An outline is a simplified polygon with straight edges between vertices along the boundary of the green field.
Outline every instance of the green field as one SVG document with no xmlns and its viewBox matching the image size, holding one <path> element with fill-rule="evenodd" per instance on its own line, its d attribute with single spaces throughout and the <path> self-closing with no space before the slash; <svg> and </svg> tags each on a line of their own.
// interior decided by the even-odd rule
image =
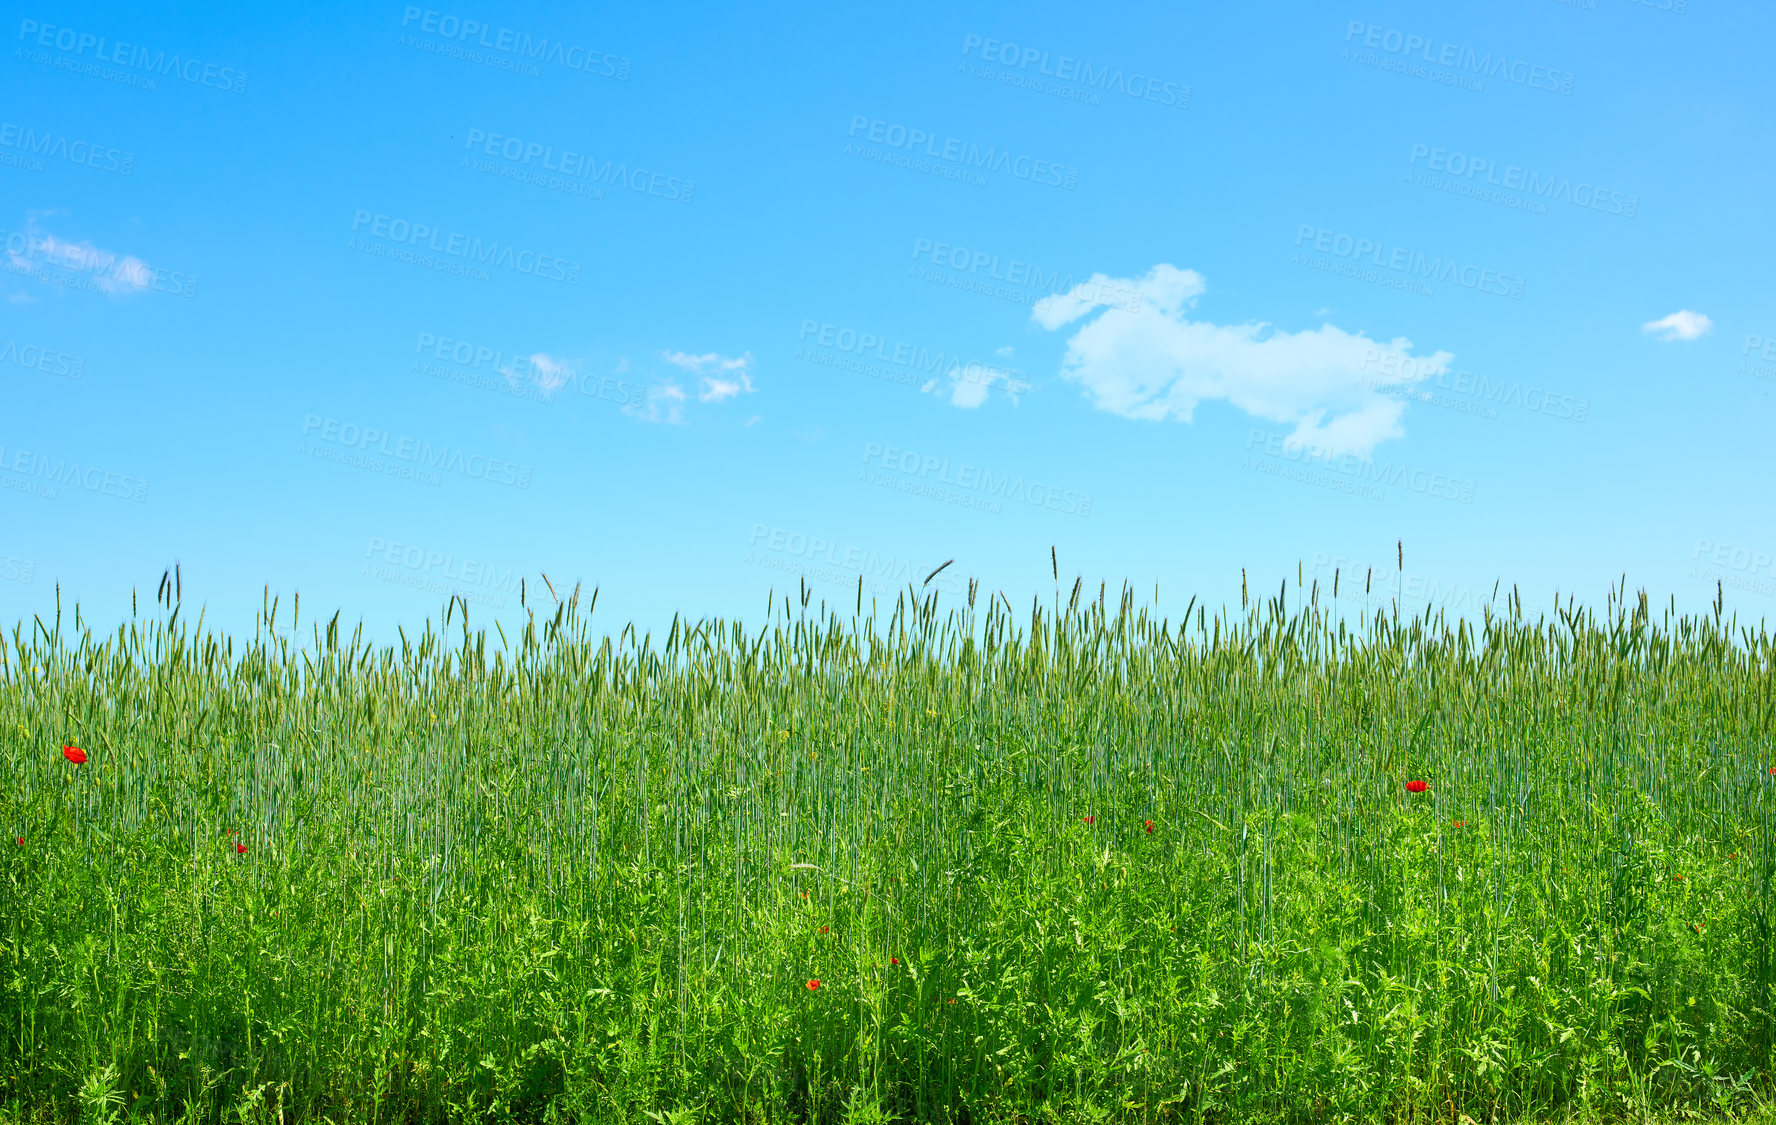
<svg viewBox="0 0 1776 1125">
<path fill-rule="evenodd" d="M 392 648 L 285 603 L 267 605 L 255 637 L 216 637 L 168 592 L 129 623 L 96 631 L 77 614 L 19 624 L 0 656 L 0 1121 L 524 1122 L 711 1121 L 1589 1121 L 1770 1115 L 1776 1079 L 1772 880 L 1776 845 L 1776 639 L 1715 612 L 1685 618 L 1619 589 L 1592 610 L 1565 601 L 1468 623 L 1364 609 L 1347 580 L 1341 598 L 1294 583 L 1245 607 L 1158 621 L 1124 592 L 1060 587 L 1052 603 L 1014 609 L 997 594 L 950 607 L 911 589 L 894 607 L 777 600 L 769 624 L 676 623 L 663 639 L 605 626 L 587 600 L 529 586 L 530 626 L 512 632 L 470 623 L 460 603 Z"/>
</svg>

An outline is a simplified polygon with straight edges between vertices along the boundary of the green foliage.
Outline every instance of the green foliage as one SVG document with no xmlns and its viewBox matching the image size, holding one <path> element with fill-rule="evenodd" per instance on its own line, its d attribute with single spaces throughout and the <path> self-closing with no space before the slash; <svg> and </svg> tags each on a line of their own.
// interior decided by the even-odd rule
<svg viewBox="0 0 1776 1125">
<path fill-rule="evenodd" d="M 575 597 L 533 620 L 513 642 L 472 631 L 455 603 L 419 637 L 385 649 L 265 613 L 250 643 L 191 630 L 174 612 L 102 635 L 36 620 L 0 643 L 0 1121 L 36 1122 L 1395 1121 L 1605 1120 L 1766 1112 L 1776 1061 L 1771 879 L 1776 864 L 1772 641 L 1715 617 L 1651 622 L 1645 606 L 1466 621 L 1343 617 L 1315 601 L 1174 623 L 1075 597 L 1019 619 L 997 602 L 947 613 L 908 595 L 886 620 L 784 608 L 763 631 L 676 622 L 667 639 L 595 636 Z"/>
</svg>

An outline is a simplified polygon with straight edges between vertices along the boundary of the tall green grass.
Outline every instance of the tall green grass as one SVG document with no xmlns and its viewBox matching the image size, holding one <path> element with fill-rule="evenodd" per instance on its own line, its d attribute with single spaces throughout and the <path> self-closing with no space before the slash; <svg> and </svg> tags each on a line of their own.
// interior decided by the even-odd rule
<svg viewBox="0 0 1776 1125">
<path fill-rule="evenodd" d="M 459 603 L 392 648 L 268 604 L 250 643 L 191 627 L 173 596 L 113 633 L 33 619 L 0 641 L 0 1110 L 29 1121 L 1107 1121 L 1615 1119 L 1647 1112 L 1740 1111 L 1769 1096 L 1776 1067 L 1771 931 L 1776 697 L 1771 636 L 1611 595 L 1601 613 L 1565 603 L 1533 617 L 1517 602 L 1477 623 L 1362 611 L 1304 592 L 1169 623 L 1073 585 L 1071 597 L 1015 613 L 1001 596 L 947 609 L 912 589 L 889 611 L 780 602 L 763 628 L 676 621 L 664 640 L 594 633 L 590 605 L 533 596 L 521 634 L 473 629 Z"/>
</svg>

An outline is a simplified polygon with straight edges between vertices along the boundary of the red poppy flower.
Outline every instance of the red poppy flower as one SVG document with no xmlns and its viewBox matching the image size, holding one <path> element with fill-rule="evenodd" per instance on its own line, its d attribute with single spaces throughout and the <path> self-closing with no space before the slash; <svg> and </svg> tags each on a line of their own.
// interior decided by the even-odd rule
<svg viewBox="0 0 1776 1125">
<path fill-rule="evenodd" d="M 1410 792 L 1416 794 L 1426 792 L 1429 788 L 1428 783 L 1422 780 L 1411 780 L 1406 785 L 1406 789 Z"/>
<path fill-rule="evenodd" d="M 820 986 L 821 982 L 817 979 L 809 979 L 806 984 L 806 988 L 810 991 L 816 991 Z"/>
<path fill-rule="evenodd" d="M 1465 826 L 1465 821 L 1459 820 L 1454 820 L 1451 827 L 1458 828 Z"/>
<path fill-rule="evenodd" d="M 248 850 L 245 844 L 237 844 L 236 847 L 237 854 L 245 854 Z"/>
<path fill-rule="evenodd" d="M 890 957 L 890 965 L 898 965 L 901 963 L 897 957 Z"/>
<path fill-rule="evenodd" d="M 76 764 L 81 764 L 87 762 L 87 754 L 81 749 L 72 745 L 63 747 L 63 756 L 69 761 Z"/>
<path fill-rule="evenodd" d="M 1091 816 L 1082 817 L 1084 825 L 1091 826 L 1095 821 L 1095 817 Z"/>
<path fill-rule="evenodd" d="M 1678 881 L 1684 881 L 1686 877 L 1682 874 L 1674 874 L 1673 878 Z"/>
<path fill-rule="evenodd" d="M 22 837 L 15 837 L 15 846 L 23 846 L 25 842 L 24 838 Z"/>
<path fill-rule="evenodd" d="M 1145 830 L 1148 834 L 1152 834 L 1155 830 L 1155 826 L 1153 820 L 1148 820 L 1144 822 Z"/>
<path fill-rule="evenodd" d="M 829 927 L 825 926 L 822 926 L 819 931 L 823 935 L 829 933 Z"/>
<path fill-rule="evenodd" d="M 1776 766 L 1772 766 L 1769 771 L 1772 776 L 1776 776 Z"/>
</svg>

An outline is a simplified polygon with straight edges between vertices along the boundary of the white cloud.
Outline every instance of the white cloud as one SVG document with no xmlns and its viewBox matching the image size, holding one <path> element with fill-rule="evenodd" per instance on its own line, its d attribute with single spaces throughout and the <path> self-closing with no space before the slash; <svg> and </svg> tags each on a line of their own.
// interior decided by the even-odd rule
<svg viewBox="0 0 1776 1125">
<path fill-rule="evenodd" d="M 755 390 L 749 373 L 741 372 L 737 381 L 718 377 L 703 377 L 698 396 L 700 402 L 716 402 L 745 393 L 753 393 Z"/>
<path fill-rule="evenodd" d="M 685 391 L 674 383 L 668 382 L 647 388 L 645 399 L 639 403 L 631 403 L 623 408 L 624 412 L 645 421 L 670 424 L 680 424 L 683 420 L 682 408 L 687 398 Z"/>
<path fill-rule="evenodd" d="M 1207 286 L 1201 274 L 1162 262 L 1140 279 L 1114 279 L 1098 273 L 1072 290 L 1037 301 L 1031 318 L 1050 331 L 1103 310 L 1073 332 L 1062 365 L 1062 376 L 1082 385 L 1097 408 L 1135 419 L 1190 421 L 1199 402 L 1222 400 L 1259 419 L 1295 426 L 1291 439 L 1334 454 L 1354 453 L 1367 457 L 1381 441 L 1401 437 L 1405 401 L 1385 392 L 1443 374 L 1454 357 L 1446 351 L 1414 356 L 1412 341 L 1402 336 L 1383 342 L 1324 323 L 1318 330 L 1279 331 L 1262 322 L 1233 325 L 1191 320 L 1188 315 Z"/>
<path fill-rule="evenodd" d="M 737 395 L 755 392 L 751 374 L 753 359 L 748 352 L 739 357 L 725 357 L 715 353 L 696 355 L 683 352 L 668 352 L 663 354 L 668 362 L 700 377 L 699 402 L 720 402 Z"/>
<path fill-rule="evenodd" d="M 670 351 L 663 353 L 665 359 L 670 363 L 692 373 L 700 373 L 714 369 L 722 371 L 744 370 L 751 361 L 750 353 L 734 358 L 724 357 L 716 353 L 697 355 L 684 352 Z"/>
<path fill-rule="evenodd" d="M 565 384 L 576 375 L 576 369 L 567 361 L 539 352 L 528 357 L 530 368 L 533 373 L 531 380 L 548 395 Z M 504 373 L 513 386 L 522 378 L 513 370 L 508 369 Z"/>
<path fill-rule="evenodd" d="M 947 382 L 935 379 L 927 381 L 921 388 L 922 392 L 942 394 L 947 391 L 951 404 L 964 409 L 975 409 L 984 404 L 992 387 L 999 384 L 1015 405 L 1019 394 L 1030 389 L 1030 385 L 1020 379 L 1016 372 L 976 363 L 952 365 L 946 375 Z"/>
<path fill-rule="evenodd" d="M 1713 326 L 1711 319 L 1707 316 L 1690 310 L 1681 310 L 1660 319 L 1642 324 L 1643 333 L 1658 334 L 1659 339 L 1664 342 L 1694 340 L 1710 332 Z"/>
<path fill-rule="evenodd" d="M 8 249 L 10 264 L 19 272 L 32 272 L 34 266 L 90 279 L 91 287 L 110 295 L 134 293 L 148 289 L 154 278 L 154 270 L 144 261 L 134 256 L 102 249 L 87 241 L 74 242 L 43 232 L 32 215 L 23 234 L 23 251 Z M 54 273 L 38 278 L 50 284 L 60 284 Z"/>
</svg>

